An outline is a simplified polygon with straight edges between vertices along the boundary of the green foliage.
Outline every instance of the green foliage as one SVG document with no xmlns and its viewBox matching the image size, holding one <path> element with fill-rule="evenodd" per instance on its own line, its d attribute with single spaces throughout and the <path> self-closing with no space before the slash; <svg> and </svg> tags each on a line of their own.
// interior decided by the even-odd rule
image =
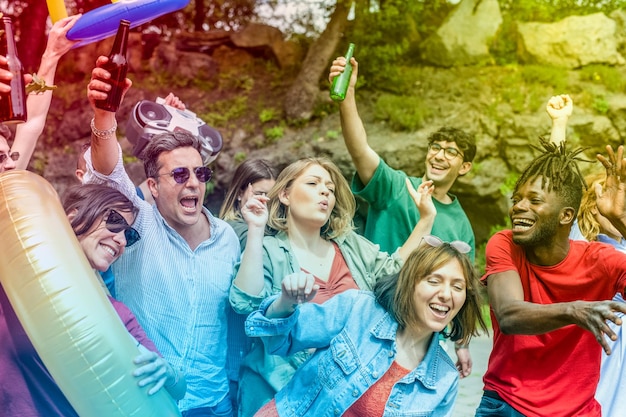
<svg viewBox="0 0 626 417">
<path fill-rule="evenodd" d="M 515 20 L 522 21 L 533 21 L 552 22 L 560 20 L 568 16 L 575 15 L 585 15 L 599 12 L 603 12 L 608 15 L 611 11 L 626 7 L 626 0 L 522 0 L 499 0 L 500 7 L 503 14 L 510 14 Z"/>
<path fill-rule="evenodd" d="M 383 94 L 377 101 L 375 107 L 375 117 L 380 120 L 386 120 L 393 129 L 411 131 L 421 128 L 424 124 L 425 120 L 430 114 L 430 110 L 425 106 L 420 98 L 415 96 L 398 96 L 390 94 Z"/>
<path fill-rule="evenodd" d="M 423 33 L 434 30 L 442 22 L 451 6 L 446 0 L 417 1 L 395 0 L 385 0 L 379 8 L 371 8 L 369 2 L 357 2 L 356 19 L 347 29 L 346 38 L 355 44 L 355 56 L 359 62 L 368 63 L 359 68 L 361 86 L 372 85 L 379 89 L 394 91 L 393 86 L 401 76 L 399 65 L 410 55 L 412 45 L 417 44 Z M 345 45 L 341 44 L 339 54 L 345 53 Z"/>
<path fill-rule="evenodd" d="M 204 112 L 198 113 L 198 117 L 213 127 L 227 127 L 230 122 L 246 114 L 248 110 L 248 99 L 244 96 L 238 96 L 230 99 L 221 100 L 208 104 Z"/>
<path fill-rule="evenodd" d="M 267 108 L 269 109 L 263 109 L 259 114 L 259 121 L 262 123 L 268 123 L 268 122 L 276 120 L 278 116 L 278 114 L 277 110 L 272 108 Z"/>
<path fill-rule="evenodd" d="M 237 165 L 238 165 L 246 159 L 247 157 L 246 153 L 242 151 L 238 151 L 240 152 L 236 152 L 234 156 L 233 155 L 234 164 Z"/>
<path fill-rule="evenodd" d="M 605 115 L 608 113 L 609 109 L 609 105 L 604 95 L 600 95 L 595 97 L 593 103 L 592 102 L 592 107 L 598 114 Z"/>
<path fill-rule="evenodd" d="M 509 65 L 504 75 L 496 78 L 485 78 L 484 82 L 492 87 L 498 94 L 487 108 L 487 114 L 497 113 L 498 103 L 507 103 L 516 114 L 528 111 L 532 112 L 541 107 L 548 97 L 569 91 L 568 72 L 562 69 L 552 67 L 531 65 L 525 66 Z"/>
<path fill-rule="evenodd" d="M 284 127 L 280 125 L 264 129 L 263 133 L 264 133 L 265 138 L 267 139 L 269 143 L 275 143 L 281 138 L 284 136 Z"/>
<path fill-rule="evenodd" d="M 326 133 L 326 138 L 333 140 L 335 140 L 339 138 L 340 132 L 336 130 L 328 130 Z"/>
<path fill-rule="evenodd" d="M 587 81 L 602 85 L 610 92 L 617 92 L 619 93 L 624 92 L 626 85 L 626 81 L 620 71 L 615 67 L 603 65 L 590 65 L 582 68 L 580 71 L 580 81 Z"/>
<path fill-rule="evenodd" d="M 519 176 L 519 173 L 513 172 L 509 172 L 505 178 L 504 182 L 500 185 L 499 190 L 501 194 L 506 197 L 509 197 L 512 193 L 515 187 L 515 185 Z"/>
<path fill-rule="evenodd" d="M 229 91 L 236 90 L 246 92 L 250 92 L 254 86 L 254 79 L 248 75 L 243 74 L 238 71 L 230 71 L 232 72 L 219 73 L 219 85 L 220 89 Z"/>
</svg>

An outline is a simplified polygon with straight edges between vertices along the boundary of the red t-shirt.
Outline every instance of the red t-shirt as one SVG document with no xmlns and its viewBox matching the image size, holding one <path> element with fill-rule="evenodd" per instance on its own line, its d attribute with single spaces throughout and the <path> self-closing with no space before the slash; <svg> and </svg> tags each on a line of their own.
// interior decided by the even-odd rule
<svg viewBox="0 0 626 417">
<path fill-rule="evenodd" d="M 600 406 L 594 398 L 600 370 L 601 348 L 592 333 L 574 325 L 568 326 L 542 335 L 505 335 L 500 332 L 499 325 L 492 312 L 494 343 L 487 370 L 484 376 L 485 389 L 496 391 L 511 406 L 528 417 L 542 417 L 601 416 Z M 611 246 L 597 242 L 570 241 L 570 249 L 566 258 L 557 265 L 549 266 L 533 265 L 526 259 L 523 248 L 513 243 L 511 230 L 496 233 L 489 241 L 486 250 L 486 272 L 482 279 L 485 283 L 490 275 L 513 270 L 518 272 L 524 292 L 525 301 L 540 304 L 549 304 L 579 300 L 590 301 L 611 300 L 616 292 L 623 292 L 626 285 L 626 254 L 619 253 Z"/>
</svg>

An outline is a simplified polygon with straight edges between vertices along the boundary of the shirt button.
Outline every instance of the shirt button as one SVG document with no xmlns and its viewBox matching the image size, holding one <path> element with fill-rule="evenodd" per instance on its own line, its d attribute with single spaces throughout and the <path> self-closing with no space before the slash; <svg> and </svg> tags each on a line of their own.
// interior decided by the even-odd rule
<svg viewBox="0 0 626 417">
<path fill-rule="evenodd" d="M 337 409 L 335 409 L 334 412 L 334 414 L 338 416 L 339 415 L 341 414 L 341 411 Z"/>
<path fill-rule="evenodd" d="M 354 397 L 358 397 L 359 393 L 358 390 L 353 390 L 352 396 L 353 395 Z"/>
<path fill-rule="evenodd" d="M 254 329 L 254 327 L 252 326 L 248 329 L 251 331 L 255 330 Z"/>
<path fill-rule="evenodd" d="M 394 353 L 391 349 L 388 353 L 389 358 L 390 357 L 393 357 L 394 355 Z"/>
<path fill-rule="evenodd" d="M 372 375 L 374 378 L 378 378 L 378 371 L 377 373 L 376 371 L 372 373 Z"/>
</svg>

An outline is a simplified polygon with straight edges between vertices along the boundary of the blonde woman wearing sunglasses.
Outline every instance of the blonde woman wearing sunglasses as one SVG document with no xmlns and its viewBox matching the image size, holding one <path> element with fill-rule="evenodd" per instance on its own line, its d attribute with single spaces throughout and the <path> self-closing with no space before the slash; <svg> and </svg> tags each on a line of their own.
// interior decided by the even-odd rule
<svg viewBox="0 0 626 417">
<path fill-rule="evenodd" d="M 0 367 L 3 371 L 0 377 L 0 393 L 7 402 L 0 402 L 2 409 L 11 415 L 21 416 L 32 415 L 67 417 L 77 415 L 52 378 L 39 357 L 16 316 L 4 292 L 0 286 L 0 341 Z M 72 188 L 64 195 L 63 206 L 85 256 L 95 271 L 104 271 L 124 252 L 125 248 L 137 242 L 140 237 L 136 230 L 131 227 L 137 212 L 136 208 L 123 194 L 107 186 L 91 184 Z M 153 342 L 146 335 L 132 312 L 122 303 L 110 297 L 110 301 L 129 332 L 141 346 L 142 354 L 128 361 L 134 361 L 137 367 L 134 374 L 140 386 L 149 386 L 148 394 L 152 395 L 164 387 L 176 401 L 184 396 L 186 389 L 185 378 L 158 354 Z M 98 275 L 94 273 L 94 278 L 99 279 Z"/>
<path fill-rule="evenodd" d="M 315 353 L 295 374 L 287 386 L 257 413 L 256 417 L 292 416 L 295 409 L 300 417 L 325 415 L 329 409 L 342 416 L 376 416 L 407 415 L 450 416 L 457 395 L 459 375 L 454 363 L 440 345 L 438 332 L 466 344 L 477 333 L 479 325 L 486 333 L 486 326 L 480 314 L 479 280 L 467 255 L 471 248 L 464 242 L 445 243 L 433 236 L 426 236 L 422 247 L 411 254 L 399 273 L 379 279 L 372 292 L 349 290 L 332 298 L 322 305 L 310 304 L 319 288 L 311 275 L 293 274 L 283 280 L 281 293 L 263 302 L 259 310 L 247 318 L 246 327 L 249 336 L 262 337 L 266 349 L 273 354 L 288 355 L 306 349 L 315 349 Z"/>
</svg>

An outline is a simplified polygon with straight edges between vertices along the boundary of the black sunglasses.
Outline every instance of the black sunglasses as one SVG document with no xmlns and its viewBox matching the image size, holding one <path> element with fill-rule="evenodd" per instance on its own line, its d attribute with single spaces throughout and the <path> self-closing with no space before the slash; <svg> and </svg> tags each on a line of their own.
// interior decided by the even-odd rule
<svg viewBox="0 0 626 417">
<path fill-rule="evenodd" d="M 18 152 L 14 152 L 10 154 L 4 153 L 0 154 L 0 164 L 4 163 L 7 159 L 7 158 L 11 158 L 13 161 L 17 161 L 19 159 L 20 155 L 20 153 Z"/>
<path fill-rule="evenodd" d="M 171 175 L 176 183 L 181 184 L 186 183 L 189 179 L 191 174 L 189 169 L 185 167 L 179 167 L 173 169 L 170 173 L 160 174 L 156 176 Z M 199 182 L 206 183 L 211 179 L 212 175 L 212 170 L 207 167 L 202 166 L 192 169 L 195 175 Z"/>
<path fill-rule="evenodd" d="M 124 231 L 126 242 L 126 247 L 129 247 L 136 243 L 140 238 L 139 232 L 130 226 L 122 215 L 111 208 L 110 212 L 105 221 L 106 229 L 113 233 L 118 233 Z"/>
</svg>

